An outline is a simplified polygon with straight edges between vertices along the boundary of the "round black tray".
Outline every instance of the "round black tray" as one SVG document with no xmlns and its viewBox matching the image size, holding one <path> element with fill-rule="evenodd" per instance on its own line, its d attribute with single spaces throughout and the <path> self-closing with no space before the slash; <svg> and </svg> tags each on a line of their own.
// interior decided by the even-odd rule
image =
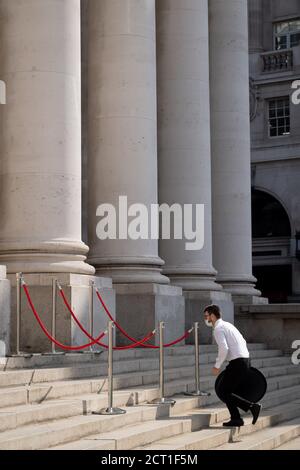
<svg viewBox="0 0 300 470">
<path fill-rule="evenodd" d="M 234 392 L 235 394 L 240 396 L 245 399 L 255 403 L 259 402 L 264 396 L 267 390 L 267 383 L 266 379 L 262 373 L 256 368 L 250 367 L 249 372 L 246 379 L 239 386 Z M 215 390 L 217 395 L 220 399 L 220 392 L 222 385 L 222 381 L 224 377 L 225 371 L 223 371 L 217 378 L 215 384 Z"/>
</svg>

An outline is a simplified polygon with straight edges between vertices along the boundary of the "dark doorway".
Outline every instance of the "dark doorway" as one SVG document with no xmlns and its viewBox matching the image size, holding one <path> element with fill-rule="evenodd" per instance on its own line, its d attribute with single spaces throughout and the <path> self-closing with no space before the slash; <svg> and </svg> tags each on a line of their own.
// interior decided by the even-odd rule
<svg viewBox="0 0 300 470">
<path fill-rule="evenodd" d="M 273 265 L 269 264 L 264 266 L 254 266 L 253 272 L 258 281 L 257 286 L 263 296 L 268 298 L 270 303 L 286 303 L 289 297 L 292 293 L 292 266 L 279 264 L 282 253 L 280 245 L 278 247 L 278 240 L 283 239 L 289 240 L 291 237 L 291 227 L 288 215 L 285 209 L 277 199 L 269 194 L 259 190 L 252 190 L 252 237 L 255 242 L 254 265 L 259 256 L 267 256 Z M 261 245 L 261 249 L 257 250 L 258 245 Z"/>
<path fill-rule="evenodd" d="M 289 237 L 291 237 L 291 228 L 288 215 L 281 203 L 272 196 L 267 193 L 257 190 L 252 190 L 252 234 L 253 238 Z"/>
<path fill-rule="evenodd" d="M 257 288 L 262 292 L 262 296 L 268 298 L 270 303 L 288 303 L 288 298 L 292 293 L 292 269 L 291 265 L 278 265 L 276 266 L 257 266 L 253 268 L 253 272 L 258 281 L 257 284 Z"/>
</svg>

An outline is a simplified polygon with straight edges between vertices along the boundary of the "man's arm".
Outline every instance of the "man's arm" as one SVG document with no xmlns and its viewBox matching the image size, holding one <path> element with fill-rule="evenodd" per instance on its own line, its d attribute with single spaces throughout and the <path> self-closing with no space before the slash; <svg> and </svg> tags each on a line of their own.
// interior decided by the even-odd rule
<svg viewBox="0 0 300 470">
<path fill-rule="evenodd" d="M 218 346 L 218 356 L 216 360 L 215 369 L 221 369 L 222 365 L 226 359 L 229 350 L 225 335 L 223 330 L 219 329 L 218 329 L 214 331 L 214 335 L 216 342 Z"/>
</svg>

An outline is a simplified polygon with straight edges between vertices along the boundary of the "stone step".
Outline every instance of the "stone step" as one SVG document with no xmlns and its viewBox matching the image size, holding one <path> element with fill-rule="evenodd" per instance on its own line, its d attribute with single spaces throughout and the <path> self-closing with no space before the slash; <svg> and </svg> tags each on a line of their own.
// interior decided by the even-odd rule
<svg viewBox="0 0 300 470">
<path fill-rule="evenodd" d="M 127 426 L 123 429 L 108 433 L 97 434 L 75 443 L 72 443 L 67 446 L 59 446 L 52 449 L 53 450 L 126 450 L 130 450 L 147 443 L 151 443 L 158 437 L 162 439 L 166 437 L 181 435 L 182 434 L 190 431 L 191 429 L 192 420 L 186 419 L 174 419 L 164 419 L 156 421 L 147 422 L 132 426 Z"/>
<path fill-rule="evenodd" d="M 170 438 L 157 440 L 150 445 L 135 448 L 135 450 L 142 450 L 146 451 L 155 450 L 205 450 L 214 449 L 218 450 L 237 449 L 243 448 L 242 444 L 247 441 L 257 441 L 257 436 L 269 431 L 269 426 L 277 425 L 285 421 L 297 416 L 296 420 L 299 424 L 300 414 L 299 403 L 289 403 L 269 410 L 261 414 L 261 416 L 255 426 L 252 425 L 252 418 L 244 418 L 245 422 L 245 426 L 240 428 L 240 430 L 234 429 L 225 429 L 218 420 L 216 424 L 211 424 L 210 428 L 194 432 L 190 432 Z M 216 419 L 220 418 L 224 419 L 226 411 L 219 410 L 219 413 Z M 231 441 L 243 441 L 230 443 Z"/>
<path fill-rule="evenodd" d="M 76 364 L 89 364 L 92 362 L 107 361 L 107 350 L 101 350 L 96 353 L 85 352 L 83 353 L 66 353 L 54 355 L 50 353 L 48 354 L 28 354 L 24 356 L 15 356 L 4 358 L 0 358 L 0 370 L 26 369 L 30 369 L 38 367 L 55 367 Z M 157 349 L 136 348 L 114 352 L 114 357 L 115 361 L 142 358 L 152 358 L 157 356 Z M 194 346 L 189 345 L 166 348 L 165 352 L 166 356 L 173 356 L 194 354 Z M 218 350 L 215 344 L 200 344 L 200 354 L 214 353 Z M 262 343 L 249 343 L 248 346 L 249 351 L 259 351 L 266 350 L 267 346 Z"/>
<path fill-rule="evenodd" d="M 273 407 L 279 405 L 288 401 L 293 401 L 298 400 L 300 396 L 299 393 L 299 385 L 280 389 L 279 390 L 275 390 L 267 393 L 264 398 L 263 397 L 262 403 L 265 408 L 268 408 Z"/>
<path fill-rule="evenodd" d="M 49 368 L 30 369 L 24 370 L 0 371 L 0 388 L 19 385 L 26 385 L 36 383 L 44 383 L 64 380 L 69 379 L 75 379 L 107 375 L 107 364 L 88 364 L 78 366 Z M 150 371 L 158 371 L 159 365 L 158 359 L 143 359 L 137 360 L 119 361 L 114 363 L 114 374 L 128 374 L 132 372 L 137 372 L 141 375 L 145 370 Z M 182 369 L 181 375 L 187 367 L 193 367 L 194 361 L 193 356 L 175 356 L 166 358 L 165 364 L 167 369 Z M 276 356 L 274 357 L 265 357 L 252 360 L 252 365 L 259 368 L 286 365 L 290 365 L 292 360 L 288 357 Z M 215 355 L 209 358 L 213 362 L 207 362 L 209 356 L 202 356 L 202 362 L 201 373 L 208 376 L 214 364 Z"/>
<path fill-rule="evenodd" d="M 54 444 L 45 444 L 43 439 L 41 444 L 34 445 L 51 446 L 63 442 L 73 441 L 78 437 L 89 435 L 91 429 L 88 425 L 90 416 L 85 416 L 86 420 L 80 422 L 76 421 L 84 411 L 97 411 L 101 408 L 107 406 L 106 396 L 96 397 L 92 396 L 80 397 L 76 400 L 61 400 L 40 405 L 30 406 L 22 406 L 14 409 L 4 410 L 0 413 L 1 419 L 1 431 L 5 431 L 0 434 L 0 449 L 6 449 L 6 445 L 10 446 L 9 449 L 13 449 L 15 444 L 11 442 L 11 438 L 16 436 L 9 429 L 20 427 L 20 437 L 16 437 L 17 441 L 21 438 L 21 443 L 16 442 L 20 449 L 27 449 L 28 441 L 22 438 L 22 425 L 29 435 L 32 430 L 34 432 L 33 442 L 37 442 L 35 436 L 35 427 L 30 427 L 29 423 L 38 423 L 43 421 L 56 420 L 54 423 L 49 423 L 50 426 L 64 422 L 67 427 L 71 423 L 72 415 L 80 429 L 76 427 L 72 428 L 74 432 L 74 438 L 71 434 L 71 431 L 67 431 L 66 438 L 63 431 L 63 424 L 60 435 L 62 440 L 58 441 Z M 174 409 L 168 410 L 172 416 L 176 413 L 186 413 L 189 415 L 190 410 L 198 406 L 203 406 L 218 402 L 217 398 L 213 393 L 211 397 L 191 398 L 183 398 L 179 397 Z M 136 424 L 148 420 L 155 420 L 158 416 L 158 411 L 156 406 L 139 406 L 126 408 L 131 416 L 131 424 Z M 268 401 L 268 406 L 273 406 L 273 403 L 281 403 L 285 401 L 300 397 L 300 386 L 271 392 Z M 195 416 L 197 415 L 197 424 L 199 428 L 204 426 L 211 423 L 211 410 L 203 410 L 198 413 L 193 413 L 192 425 L 195 427 Z M 114 429 L 115 424 L 118 429 L 127 424 L 127 418 L 123 418 L 124 414 L 118 423 L 114 417 L 100 417 L 106 419 L 106 426 L 103 424 L 101 430 L 96 432 L 106 432 L 110 429 Z M 129 390 L 127 395 L 118 393 L 115 398 L 115 406 L 123 406 L 131 392 Z M 154 390 L 148 390 L 148 397 L 152 399 L 158 397 L 158 389 Z M 215 415 L 214 422 L 227 417 L 222 409 L 222 415 Z M 159 415 L 167 413 L 160 406 Z M 40 424 L 39 427 L 42 433 L 45 425 Z M 4 439 L 8 437 L 8 442 Z M 152 391 L 152 397 L 149 396 Z"/>
<path fill-rule="evenodd" d="M 207 445 L 210 449 L 215 441 L 215 433 L 212 433 L 211 439 L 207 441 L 206 429 L 203 427 L 211 425 L 220 440 L 219 431 L 222 431 L 222 438 L 226 443 L 230 438 L 232 431 L 220 427 L 219 421 L 228 418 L 228 411 L 224 408 L 219 409 L 195 410 L 188 411 L 183 417 L 176 413 L 169 418 L 165 418 L 159 421 L 162 425 L 166 422 L 184 420 L 185 423 L 190 422 L 183 432 L 177 432 L 172 428 L 172 433 L 167 437 L 168 427 L 164 427 L 163 437 L 154 434 L 154 423 L 151 423 L 127 426 L 120 430 L 107 433 L 90 436 L 84 439 L 61 446 L 56 446 L 54 450 L 69 450 L 73 449 L 98 450 L 102 449 L 104 444 L 106 449 L 113 450 L 136 449 L 146 445 L 153 444 L 145 450 L 154 450 L 161 449 L 162 445 L 166 449 L 186 449 L 195 450 L 201 441 L 201 449 Z M 281 422 L 281 420 L 288 419 L 298 413 L 300 415 L 299 407 L 295 405 L 290 404 L 270 411 L 262 416 L 256 426 L 252 426 L 250 417 L 246 419 L 244 428 L 241 428 L 244 434 L 255 432 L 272 424 Z M 185 446 L 181 447 L 184 441 Z"/>
<path fill-rule="evenodd" d="M 57 400 L 42 401 L 35 404 L 31 404 L 9 407 L 2 407 L 0 414 L 1 418 L 0 425 L 0 432 L 35 422 L 35 423 L 79 415 L 96 411 L 107 406 L 107 397 L 106 393 L 97 394 L 97 392 L 92 394 L 78 395 L 68 399 L 64 398 Z M 282 403 L 282 399 L 286 397 L 286 388 L 288 388 L 290 394 L 294 392 L 293 397 L 298 395 L 298 388 L 293 386 L 295 382 L 300 385 L 300 374 L 296 376 L 285 376 L 270 379 L 269 386 L 270 391 L 268 392 L 264 401 L 264 406 L 273 405 L 274 403 Z M 150 402 L 159 396 L 159 390 L 157 387 L 145 388 L 138 388 L 121 391 L 114 393 L 114 400 L 115 406 L 132 406 L 143 403 Z M 200 397 L 201 398 L 186 399 L 181 402 L 181 410 L 187 410 L 194 407 L 206 406 L 208 399 Z M 183 387 L 188 385 L 178 381 L 173 383 L 167 384 L 166 392 L 173 395 L 181 391 Z M 206 389 L 209 390 L 213 385 L 215 378 L 207 378 L 207 383 L 211 386 Z M 212 392 L 212 396 L 209 400 L 218 401 L 217 397 Z M 177 402 L 175 409 L 178 410 L 179 406 Z M 192 389 L 192 382 L 188 388 Z"/>
<path fill-rule="evenodd" d="M 86 414 L 86 415 L 107 407 L 107 394 L 98 395 L 94 394 L 74 397 L 69 399 L 52 400 L 44 403 L 32 405 L 24 405 L 13 407 L 2 408 L 0 415 L 0 432 L 5 431 L 33 423 L 38 423 Z M 114 406 L 121 407 L 126 407 L 144 403 L 145 404 L 147 400 L 151 401 L 159 397 L 159 391 L 156 387 L 151 389 L 131 390 L 116 393 L 114 397 Z M 182 412 L 201 406 L 201 398 L 194 397 L 188 398 L 187 397 L 181 398 L 179 395 L 179 399 L 171 411 Z M 159 407 L 160 414 L 165 416 L 170 412 L 169 407 Z M 154 416 L 158 416 L 156 410 Z"/>
<path fill-rule="evenodd" d="M 36 354 L 21 356 L 15 356 L 4 358 L 0 358 L 0 370 L 28 369 L 46 367 L 54 367 L 78 364 L 89 364 L 92 362 L 98 363 L 99 361 L 103 362 L 107 362 L 107 350 L 102 350 L 96 353 L 84 352 L 86 353 L 70 353 L 53 355 L 51 354 Z M 158 354 L 157 350 L 142 348 L 138 348 L 130 350 L 114 351 L 114 357 L 115 361 L 135 359 L 140 358 L 156 358 Z M 165 351 L 166 356 L 194 355 L 194 347 L 190 345 L 167 348 Z M 204 354 L 215 353 L 217 350 L 216 345 L 200 345 L 200 355 Z M 266 345 L 262 343 L 250 343 L 247 348 L 251 351 L 260 351 L 267 350 Z"/>
<path fill-rule="evenodd" d="M 0 408 L 30 403 L 38 403 L 54 399 L 92 393 L 98 393 L 107 391 L 107 377 L 100 378 L 60 381 L 37 384 L 33 382 L 31 386 L 20 386 L 0 389 Z M 289 365 L 287 366 L 276 366 L 261 369 L 268 379 L 268 387 L 269 391 L 285 386 L 291 386 L 299 383 L 300 366 Z M 158 372 L 149 371 L 141 373 L 122 374 L 114 378 L 114 386 L 115 390 L 119 390 L 137 387 L 157 388 L 158 376 Z M 191 391 L 194 387 L 194 367 L 189 368 L 184 368 L 168 369 L 165 375 L 166 383 L 172 381 L 173 386 L 169 388 L 170 392 L 177 393 L 184 391 Z M 213 388 L 215 379 L 211 376 L 201 376 L 201 386 L 203 390 Z M 211 372 L 211 365 L 206 371 Z M 184 388 L 179 389 L 178 384 L 181 388 L 183 382 Z M 296 370 L 299 374 L 294 374 Z M 184 382 L 179 381 L 184 378 Z"/>
<path fill-rule="evenodd" d="M 277 425 L 260 431 L 250 436 L 243 438 L 240 442 L 228 443 L 218 447 L 216 450 L 272 450 L 278 448 L 284 444 L 300 436 L 300 419 L 299 415 L 293 419 L 284 421 Z M 298 401 L 298 410 L 300 407 L 300 401 Z"/>
<path fill-rule="evenodd" d="M 267 393 L 263 400 L 264 407 L 268 407 L 278 403 L 283 403 L 288 392 L 290 400 L 298 397 L 300 388 L 300 374 L 293 376 L 282 376 L 271 378 L 269 381 Z M 142 387 L 132 390 L 124 391 L 123 398 L 127 396 L 127 401 L 120 404 L 124 405 L 134 405 L 146 402 L 150 402 L 158 396 L 159 392 L 158 387 Z M 198 406 L 207 406 L 211 404 L 219 403 L 219 399 L 215 394 L 213 389 L 215 378 L 209 377 L 201 382 L 201 389 L 207 391 L 211 391 L 211 397 L 198 397 Z M 181 380 L 166 383 L 166 396 L 171 396 L 182 393 L 184 391 L 194 391 L 194 385 L 193 381 L 189 382 L 184 382 Z M 86 398 L 87 403 L 85 406 L 86 409 L 96 410 L 100 405 L 96 405 L 100 397 L 94 394 Z M 116 392 L 115 395 L 117 397 L 120 392 Z"/>
<path fill-rule="evenodd" d="M 136 427 L 142 422 L 152 421 L 156 420 L 158 411 L 156 406 L 142 406 L 125 408 L 126 414 L 115 416 L 109 416 L 93 415 L 72 417 L 58 420 L 44 424 L 36 424 L 24 426 L 19 428 L 0 433 L 0 450 L 30 450 L 46 448 L 68 442 L 94 434 L 103 434 L 112 431 L 117 431 L 122 428 L 132 424 Z"/>
<path fill-rule="evenodd" d="M 300 450 L 300 437 L 297 438 L 292 440 L 274 449 L 275 450 Z"/>
<path fill-rule="evenodd" d="M 6 431 L 33 423 L 39 423 L 53 420 L 66 418 L 83 414 L 83 402 L 80 400 L 60 400 L 59 402 L 51 401 L 50 403 L 39 405 L 22 405 L 17 407 L 1 409 L 0 414 L 0 433 Z"/>
</svg>

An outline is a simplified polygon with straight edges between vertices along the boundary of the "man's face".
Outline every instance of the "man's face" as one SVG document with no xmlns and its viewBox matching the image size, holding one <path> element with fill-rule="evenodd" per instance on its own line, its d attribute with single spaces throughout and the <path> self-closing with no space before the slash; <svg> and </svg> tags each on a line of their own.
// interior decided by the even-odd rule
<svg viewBox="0 0 300 470">
<path fill-rule="evenodd" d="M 212 315 L 210 314 L 206 311 L 204 313 L 204 320 L 207 326 L 209 326 L 209 327 L 213 325 L 212 320 Z"/>
</svg>

